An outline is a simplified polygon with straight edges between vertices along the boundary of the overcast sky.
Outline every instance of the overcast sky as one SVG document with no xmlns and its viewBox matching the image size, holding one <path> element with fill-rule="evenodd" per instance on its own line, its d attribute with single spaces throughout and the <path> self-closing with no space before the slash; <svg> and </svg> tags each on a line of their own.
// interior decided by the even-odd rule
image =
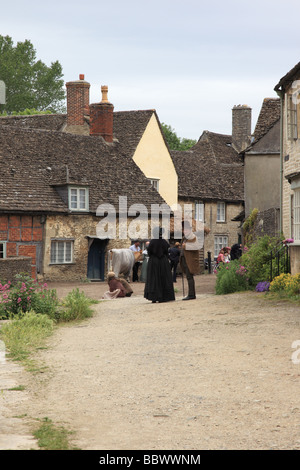
<svg viewBox="0 0 300 470">
<path fill-rule="evenodd" d="M 170 125 L 180 137 L 198 139 L 204 130 L 222 133 L 231 134 L 231 112 L 233 105 L 246 104 L 252 108 L 252 127 L 253 131 L 264 97 L 277 97 L 273 87 L 300 59 L 300 0 L 284 2 L 277 0 L 217 0 L 213 2 L 208 0 L 88 0 L 53 0 L 48 3 L 30 0 L 13 0 L 0 2 L 0 35 L 10 36 L 14 42 L 30 40 L 37 53 L 37 57 L 48 65 L 57 60 L 62 64 L 65 82 L 75 80 L 83 73 L 90 84 L 90 102 L 101 101 L 101 85 L 109 85 L 109 99 L 117 110 L 156 109 L 160 121 Z"/>
</svg>

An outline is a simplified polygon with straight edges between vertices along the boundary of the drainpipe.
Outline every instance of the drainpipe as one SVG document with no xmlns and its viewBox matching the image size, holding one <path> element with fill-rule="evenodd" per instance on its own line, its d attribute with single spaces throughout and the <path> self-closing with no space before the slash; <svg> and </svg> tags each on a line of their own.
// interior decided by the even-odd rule
<svg viewBox="0 0 300 470">
<path fill-rule="evenodd" d="M 280 98 L 280 117 L 281 121 L 280 126 L 280 213 L 279 228 L 280 236 L 282 233 L 282 218 L 283 220 L 282 214 L 283 192 L 283 110 L 284 94 L 283 90 L 281 90 L 275 89 L 276 92 Z"/>
</svg>

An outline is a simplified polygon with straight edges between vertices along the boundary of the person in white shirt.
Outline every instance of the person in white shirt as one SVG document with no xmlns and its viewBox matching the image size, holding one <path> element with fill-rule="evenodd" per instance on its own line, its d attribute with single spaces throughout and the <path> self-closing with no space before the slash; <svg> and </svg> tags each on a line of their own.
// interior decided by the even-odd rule
<svg viewBox="0 0 300 470">
<path fill-rule="evenodd" d="M 139 260 L 134 263 L 133 269 L 132 280 L 132 282 L 138 282 L 138 271 L 140 264 Z M 130 248 L 134 253 L 136 257 L 136 255 L 135 253 L 141 252 L 140 243 L 137 239 L 130 247 Z"/>
</svg>

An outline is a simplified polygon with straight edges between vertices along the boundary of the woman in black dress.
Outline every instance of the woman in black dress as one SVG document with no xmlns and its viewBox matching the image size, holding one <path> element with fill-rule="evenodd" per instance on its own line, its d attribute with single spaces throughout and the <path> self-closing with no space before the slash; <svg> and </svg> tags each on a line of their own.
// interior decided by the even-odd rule
<svg viewBox="0 0 300 470">
<path fill-rule="evenodd" d="M 154 303 L 157 302 L 166 302 L 175 300 L 175 295 L 170 264 L 168 258 L 168 253 L 169 245 L 167 241 L 162 238 L 162 229 L 157 229 L 159 236 L 152 239 L 148 247 L 148 253 L 149 257 L 147 269 L 147 278 L 144 291 L 144 297 Z"/>
</svg>

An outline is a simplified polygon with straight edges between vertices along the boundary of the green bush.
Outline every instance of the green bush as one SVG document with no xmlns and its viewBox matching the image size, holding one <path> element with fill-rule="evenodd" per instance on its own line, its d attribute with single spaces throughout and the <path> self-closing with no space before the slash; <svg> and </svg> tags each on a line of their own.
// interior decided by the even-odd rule
<svg viewBox="0 0 300 470">
<path fill-rule="evenodd" d="M 235 260 L 221 266 L 217 271 L 216 290 L 216 294 L 225 294 L 250 289 L 254 290 L 259 283 L 270 281 L 271 265 L 270 267 L 271 251 L 274 255 L 282 246 L 282 239 L 275 237 L 270 237 L 266 235 L 257 239 L 243 254 L 239 260 Z M 284 272 L 285 268 L 285 262 L 284 257 L 280 257 L 279 272 Z M 273 264 L 275 268 L 274 260 Z"/>
<path fill-rule="evenodd" d="M 78 288 L 71 291 L 65 298 L 62 302 L 62 306 L 59 317 L 60 320 L 63 321 L 79 320 L 93 316 L 93 311 L 91 305 L 96 302 L 87 297 L 84 292 L 80 292 Z"/>
<path fill-rule="evenodd" d="M 248 289 L 248 274 L 246 269 L 238 260 L 234 260 L 221 266 L 220 267 L 217 274 L 216 285 L 215 289 L 217 295 L 228 294 L 233 293 L 239 291 L 243 291 Z"/>
<path fill-rule="evenodd" d="M 282 245 L 282 240 L 276 237 L 272 237 L 265 235 L 265 236 L 258 238 L 255 243 L 252 244 L 248 251 L 244 253 L 240 259 L 241 264 L 245 266 L 247 270 L 248 274 L 249 282 L 249 286 L 254 289 L 259 282 L 268 281 L 270 280 L 270 262 L 271 250 L 274 254 Z M 281 273 L 284 269 L 284 263 L 283 259 L 281 259 L 279 268 Z"/>
</svg>

